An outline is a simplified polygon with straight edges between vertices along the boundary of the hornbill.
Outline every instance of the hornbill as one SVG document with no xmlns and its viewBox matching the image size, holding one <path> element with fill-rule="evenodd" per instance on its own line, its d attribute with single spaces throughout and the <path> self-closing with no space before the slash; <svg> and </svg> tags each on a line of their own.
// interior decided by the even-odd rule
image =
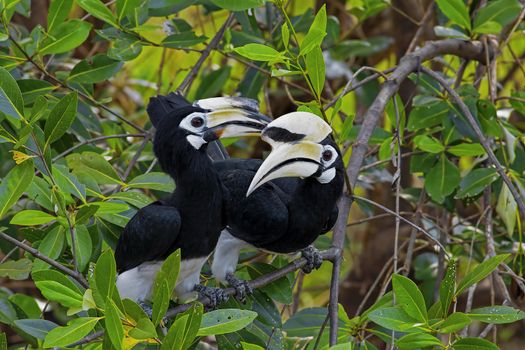
<svg viewBox="0 0 525 350">
<path fill-rule="evenodd" d="M 152 97 L 146 110 L 156 130 L 153 145 L 154 152 L 162 169 L 174 179 L 176 187 L 171 196 L 143 207 L 130 219 L 118 241 L 115 254 L 118 275 L 117 286 L 121 296 L 144 304 L 151 296 L 153 280 L 164 259 L 177 249 L 181 249 L 181 266 L 174 293 L 179 300 L 184 301 L 195 296 L 194 290 L 207 296 L 215 302 L 222 297 L 219 289 L 207 288 L 199 285 L 200 270 L 214 249 L 221 231 L 226 224 L 224 212 L 227 190 L 222 186 L 219 175 L 206 153 L 208 143 L 224 136 L 258 135 L 268 122 L 268 118 L 258 113 L 257 103 L 252 100 L 240 98 L 213 98 L 198 101 L 192 104 L 179 94 L 172 93 L 167 96 Z"/>
<path fill-rule="evenodd" d="M 340 152 L 331 135 L 332 129 L 328 124 L 314 114 L 305 112 L 294 112 L 282 116 L 268 124 L 261 134 L 261 138 L 272 146 L 272 151 L 264 162 L 257 160 L 227 160 L 213 163 L 220 173 L 222 183 L 229 190 L 228 226 L 222 233 L 216 248 L 212 265 L 212 272 L 218 281 L 227 282 L 236 289 L 236 296 L 242 300 L 251 291 L 246 281 L 239 280 L 234 275 L 240 251 L 243 247 L 251 246 L 274 253 L 292 253 L 299 250 L 308 261 L 303 271 L 308 272 L 320 266 L 322 259 L 317 250 L 311 245 L 319 235 L 327 232 L 334 226 L 338 213 L 336 203 L 342 192 L 344 180 L 344 168 Z"/>
</svg>

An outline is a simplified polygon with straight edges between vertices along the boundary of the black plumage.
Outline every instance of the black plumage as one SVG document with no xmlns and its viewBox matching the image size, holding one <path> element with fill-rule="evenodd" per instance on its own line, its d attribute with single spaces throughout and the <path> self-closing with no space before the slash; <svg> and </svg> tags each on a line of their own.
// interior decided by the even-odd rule
<svg viewBox="0 0 525 350">
<path fill-rule="evenodd" d="M 239 296 L 243 298 L 246 285 L 232 276 L 236 266 L 239 249 L 247 244 L 266 251 L 278 253 L 291 253 L 306 249 L 308 259 L 318 261 L 309 261 L 307 271 L 319 265 L 319 256 L 310 257 L 312 251 L 309 247 L 319 235 L 328 232 L 336 222 L 338 212 L 336 203 L 342 192 L 344 181 L 344 168 L 340 153 L 334 141 L 328 136 L 318 143 L 321 147 L 329 146 L 330 150 L 335 151 L 334 160 L 326 169 L 322 166 L 322 159 L 303 159 L 304 162 L 317 162 L 319 169 L 306 178 L 293 177 L 277 178 L 263 184 L 247 197 L 246 194 L 255 176 L 262 164 L 262 160 L 245 159 L 229 159 L 213 163 L 218 171 L 222 182 L 229 192 L 227 232 L 223 232 L 215 252 L 212 270 L 218 280 L 227 281 L 237 287 Z M 278 127 L 273 127 L 271 122 L 263 132 L 266 139 L 271 139 L 273 143 L 281 144 L 288 143 L 292 144 L 308 138 L 308 135 Z M 317 178 L 327 169 L 332 169 L 336 172 L 330 182 L 322 183 Z M 292 157 L 278 164 L 275 168 L 295 162 L 301 159 Z"/>
<path fill-rule="evenodd" d="M 186 299 L 198 282 L 202 266 L 215 247 L 220 233 L 226 224 L 225 209 L 225 200 L 227 192 L 221 183 L 219 175 L 206 153 L 207 143 L 217 138 L 222 130 L 227 126 L 223 114 L 219 125 L 213 125 L 210 111 L 193 105 L 176 93 L 151 99 L 148 109 L 150 119 L 157 129 L 154 139 L 154 152 L 162 169 L 174 179 L 176 187 L 173 193 L 167 198 L 153 203 L 139 210 L 126 226 L 118 242 L 115 254 L 118 273 L 117 285 L 123 297 L 127 297 L 137 301 L 147 299 L 151 292 L 151 284 L 162 261 L 177 249 L 181 249 L 181 268 L 175 292 L 179 298 Z M 231 122 L 237 123 L 236 114 L 232 112 Z M 258 132 L 264 125 L 260 124 L 253 132 Z"/>
</svg>

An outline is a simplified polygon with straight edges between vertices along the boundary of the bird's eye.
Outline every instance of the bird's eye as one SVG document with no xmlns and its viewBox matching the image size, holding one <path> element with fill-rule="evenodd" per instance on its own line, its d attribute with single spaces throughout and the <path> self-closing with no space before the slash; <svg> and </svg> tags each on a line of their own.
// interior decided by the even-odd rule
<svg viewBox="0 0 525 350">
<path fill-rule="evenodd" d="M 333 154 L 331 150 L 326 150 L 324 151 L 323 151 L 322 155 L 322 159 L 325 161 L 330 161 L 332 158 Z"/>
<path fill-rule="evenodd" d="M 195 117 L 191 119 L 191 125 L 196 128 L 198 128 L 202 127 L 204 123 L 204 119 L 201 117 Z"/>
</svg>

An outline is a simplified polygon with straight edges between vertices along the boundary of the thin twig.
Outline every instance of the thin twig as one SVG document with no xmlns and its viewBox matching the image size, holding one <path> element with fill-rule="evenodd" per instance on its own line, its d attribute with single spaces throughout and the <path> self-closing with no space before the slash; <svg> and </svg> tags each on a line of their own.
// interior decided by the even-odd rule
<svg viewBox="0 0 525 350">
<path fill-rule="evenodd" d="M 177 90 L 180 92 L 187 92 L 191 86 L 196 77 L 198 72 L 203 64 L 211 53 L 218 45 L 220 41 L 224 35 L 226 29 L 232 25 L 234 21 L 234 13 L 230 13 L 227 19 L 219 30 L 206 47 L 206 48 L 202 53 L 198 60 L 191 70 L 186 76 L 183 81 L 179 86 Z"/>
<path fill-rule="evenodd" d="M 72 277 L 81 284 L 84 288 L 89 288 L 89 284 L 82 275 L 81 273 L 72 270 L 64 266 L 52 259 L 42 254 L 37 250 L 26 244 L 10 236 L 5 233 L 0 231 L 0 237 L 9 242 L 26 251 L 35 257 L 47 263 L 56 268 L 62 272 Z"/>
</svg>

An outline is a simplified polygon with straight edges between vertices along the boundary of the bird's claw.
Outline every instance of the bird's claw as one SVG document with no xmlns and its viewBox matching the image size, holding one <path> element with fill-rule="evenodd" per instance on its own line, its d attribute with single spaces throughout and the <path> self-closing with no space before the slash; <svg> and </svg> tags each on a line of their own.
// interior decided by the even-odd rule
<svg viewBox="0 0 525 350">
<path fill-rule="evenodd" d="M 152 307 L 150 304 L 143 300 L 139 300 L 137 303 L 147 315 L 151 320 L 152 315 L 152 311 L 153 311 Z"/>
<path fill-rule="evenodd" d="M 209 299 L 209 303 L 207 306 L 207 310 L 213 310 L 217 308 L 217 306 L 229 299 L 229 297 L 222 288 L 207 287 L 203 285 L 197 284 L 199 285 L 195 285 L 194 289 L 199 295 L 199 297 L 205 297 Z"/>
<path fill-rule="evenodd" d="M 143 300 L 139 300 L 137 303 L 151 320 L 152 316 L 153 309 L 151 305 Z M 159 323 L 161 327 L 165 327 L 165 326 L 169 321 L 170 320 L 166 317 L 163 317 L 160 321 L 160 323 Z"/>
<path fill-rule="evenodd" d="M 320 251 L 311 245 L 306 248 L 301 250 L 301 255 L 307 260 L 306 264 L 302 267 L 302 271 L 307 274 L 312 272 L 314 269 L 318 269 L 321 267 L 323 260 Z"/>
<path fill-rule="evenodd" d="M 235 290 L 235 296 L 237 300 L 245 304 L 247 296 L 253 293 L 253 288 L 249 285 L 248 281 L 242 280 L 235 277 L 233 273 L 228 273 L 226 276 L 226 280 L 230 286 L 234 288 Z"/>
</svg>

